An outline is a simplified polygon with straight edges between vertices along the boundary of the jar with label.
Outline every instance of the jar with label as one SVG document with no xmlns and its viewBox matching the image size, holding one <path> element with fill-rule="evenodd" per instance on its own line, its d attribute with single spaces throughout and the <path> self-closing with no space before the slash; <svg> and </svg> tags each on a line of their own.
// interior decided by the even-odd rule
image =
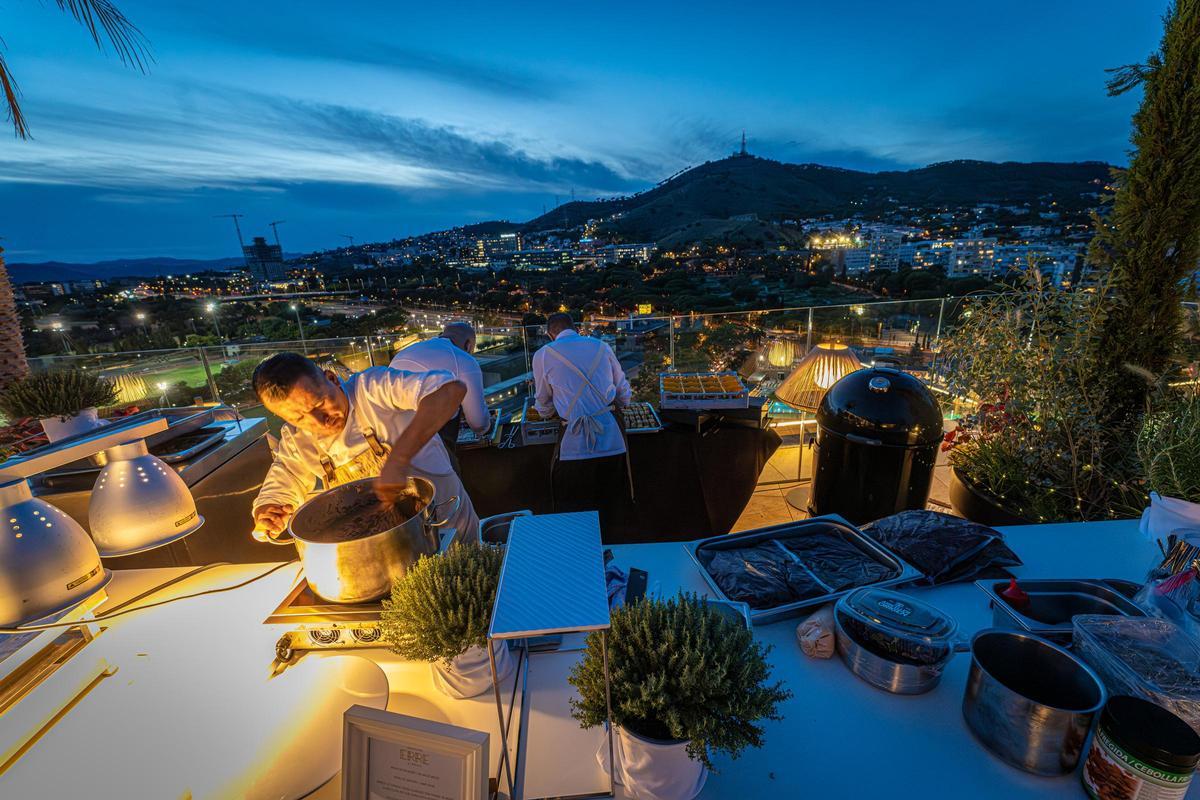
<svg viewBox="0 0 1200 800">
<path fill-rule="evenodd" d="M 1082 773 L 1082 782 L 1089 796 L 1097 800 L 1182 800 L 1186 795 L 1196 766 L 1200 759 L 1200 736 L 1185 722 L 1170 712 L 1146 700 L 1130 696 L 1113 696 L 1104 707 Z"/>
</svg>

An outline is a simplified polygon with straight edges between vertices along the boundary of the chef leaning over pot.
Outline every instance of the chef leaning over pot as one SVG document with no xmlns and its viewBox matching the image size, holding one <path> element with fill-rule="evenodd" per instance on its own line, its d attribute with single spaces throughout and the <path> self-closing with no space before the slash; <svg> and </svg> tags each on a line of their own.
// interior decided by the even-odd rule
<svg viewBox="0 0 1200 800">
<path fill-rule="evenodd" d="M 448 522 L 457 532 L 455 541 L 477 541 L 479 522 L 467 493 L 451 464 L 437 431 L 458 411 L 467 388 L 445 371 L 411 372 L 384 367 L 372 367 L 342 380 L 300 354 L 285 352 L 268 357 L 255 370 L 251 383 L 261 403 L 286 422 L 271 466 L 252 509 L 258 537 L 260 529 L 272 538 L 285 531 L 291 515 L 308 496 L 318 479 L 326 488 L 362 478 L 376 477 L 375 490 L 381 500 L 392 501 L 404 493 L 409 476 L 426 478 L 434 485 L 438 503 L 456 496 L 462 500 Z"/>
</svg>

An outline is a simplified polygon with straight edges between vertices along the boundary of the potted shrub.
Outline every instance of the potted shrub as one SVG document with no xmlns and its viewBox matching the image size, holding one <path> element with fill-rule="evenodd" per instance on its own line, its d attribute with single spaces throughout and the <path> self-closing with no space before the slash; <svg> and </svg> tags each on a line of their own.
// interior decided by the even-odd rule
<svg viewBox="0 0 1200 800">
<path fill-rule="evenodd" d="M 667 600 L 644 600 L 613 610 L 607 639 L 614 738 L 615 774 L 630 795 L 641 800 L 691 800 L 703 787 L 714 751 L 737 756 L 745 747 L 761 747 L 763 734 L 760 719 L 779 719 L 778 705 L 790 696 L 780 682 L 771 682 L 766 648 L 755 641 L 751 632 L 717 612 L 693 595 Z M 601 634 L 588 635 L 585 653 L 568 678 L 579 694 L 572 702 L 572 714 L 585 729 L 604 724 L 608 718 Z M 607 765 L 607 740 L 597 755 L 602 765 Z"/>
<path fill-rule="evenodd" d="M 30 375 L 13 383 L 0 394 L 0 410 L 12 421 L 27 418 L 39 419 L 48 438 L 52 442 L 94 429 L 103 423 L 98 418 L 98 408 L 112 404 L 117 399 L 117 390 L 113 383 L 95 374 L 77 370 Z"/>
<path fill-rule="evenodd" d="M 1137 439 L 1137 453 L 1144 470 L 1147 488 L 1150 492 L 1150 504 L 1142 516 L 1142 531 L 1156 538 L 1163 538 L 1175 529 L 1200 526 L 1200 397 L 1191 386 L 1184 390 L 1168 390 L 1153 410 L 1144 417 Z"/>
<path fill-rule="evenodd" d="M 476 696 L 491 688 L 492 682 L 487 646 L 487 632 L 495 599 L 504 552 L 492 546 L 473 543 L 453 546 L 444 554 L 420 559 L 393 587 L 391 598 L 384 600 L 381 624 L 382 637 L 395 653 L 406 659 L 430 662 L 435 685 L 445 694 L 459 699 Z M 506 647 L 497 647 L 497 675 L 502 679 L 510 675 L 514 665 Z"/>
<path fill-rule="evenodd" d="M 987 525 L 1101 519 L 1137 514 L 1143 504 L 1138 478 L 1140 470 L 1131 448 L 1113 449 L 1105 393 L 1097 389 L 1109 378 L 1094 354 L 1094 340 L 1108 307 L 1104 292 L 1069 291 L 1052 286 L 1032 267 L 1025 284 L 1013 292 L 965 301 L 958 324 L 942 349 L 950 391 L 976 402 L 977 409 L 948 440 L 952 503 L 960 514 Z"/>
</svg>

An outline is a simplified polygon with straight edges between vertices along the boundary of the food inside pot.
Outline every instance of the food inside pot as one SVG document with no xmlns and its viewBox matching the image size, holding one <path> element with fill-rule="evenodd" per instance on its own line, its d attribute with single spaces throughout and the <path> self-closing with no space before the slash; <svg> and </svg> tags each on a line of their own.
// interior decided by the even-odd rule
<svg viewBox="0 0 1200 800">
<path fill-rule="evenodd" d="M 349 541 L 374 535 L 402 525 L 423 510 L 425 505 L 421 498 L 415 495 L 407 494 L 398 498 L 392 503 L 384 503 L 371 495 L 356 495 L 351 503 L 335 503 L 326 509 L 321 519 L 306 520 L 303 538 L 309 542 L 329 543 Z"/>
<path fill-rule="evenodd" d="M 948 659 L 951 654 L 951 646 L 947 643 L 931 643 L 915 641 L 869 624 L 863 620 L 837 609 L 837 619 L 843 631 L 852 638 L 855 643 L 874 654 L 893 662 L 919 666 L 934 666 Z"/>
</svg>

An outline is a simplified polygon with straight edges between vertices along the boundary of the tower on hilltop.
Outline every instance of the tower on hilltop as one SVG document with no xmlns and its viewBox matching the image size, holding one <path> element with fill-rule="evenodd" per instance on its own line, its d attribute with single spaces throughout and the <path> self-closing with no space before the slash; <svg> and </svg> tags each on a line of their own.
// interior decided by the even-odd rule
<svg viewBox="0 0 1200 800">
<path fill-rule="evenodd" d="M 745 157 L 749 156 L 746 145 L 746 134 L 743 128 L 742 134 L 740 148 L 734 155 L 738 157 Z"/>
</svg>

